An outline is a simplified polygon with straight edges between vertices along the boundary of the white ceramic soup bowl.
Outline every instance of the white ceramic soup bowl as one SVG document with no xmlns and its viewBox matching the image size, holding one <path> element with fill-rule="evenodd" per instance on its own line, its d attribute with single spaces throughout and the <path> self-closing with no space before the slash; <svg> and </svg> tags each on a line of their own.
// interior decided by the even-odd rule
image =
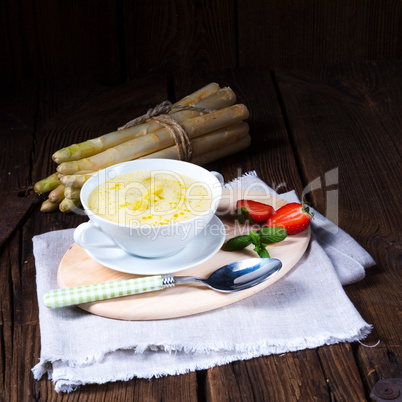
<svg viewBox="0 0 402 402">
<path fill-rule="evenodd" d="M 165 257 L 177 253 L 196 237 L 202 233 L 213 217 L 219 204 L 222 194 L 223 176 L 216 172 L 211 172 L 199 166 L 187 162 L 165 159 L 146 159 L 126 162 L 114 165 L 98 172 L 85 183 L 81 190 L 80 196 L 81 202 L 90 220 L 78 226 L 74 233 L 74 241 L 81 246 L 88 249 L 114 247 L 118 247 L 130 254 L 142 257 L 153 258 Z M 101 214 L 96 214 L 88 207 L 88 199 L 91 193 L 101 184 L 117 176 L 136 171 L 147 171 L 172 174 L 178 176 L 182 175 L 190 178 L 204 185 L 208 192 L 208 197 L 211 197 L 211 205 L 209 209 L 189 219 L 164 225 L 154 226 L 136 223 L 117 223 L 104 218 Z M 100 236 L 94 236 L 94 230 L 104 233 L 107 241 L 100 243 L 92 240 Z"/>
</svg>

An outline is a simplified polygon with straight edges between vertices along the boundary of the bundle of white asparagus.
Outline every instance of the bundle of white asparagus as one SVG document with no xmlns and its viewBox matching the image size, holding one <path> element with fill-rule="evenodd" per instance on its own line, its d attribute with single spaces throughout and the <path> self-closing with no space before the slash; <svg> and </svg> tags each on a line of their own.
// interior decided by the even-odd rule
<svg viewBox="0 0 402 402">
<path fill-rule="evenodd" d="M 52 159 L 58 164 L 56 172 L 35 184 L 34 189 L 38 194 L 49 193 L 41 208 L 41 212 L 49 212 L 58 209 L 63 212 L 71 212 L 80 206 L 80 190 L 86 180 L 99 170 L 115 164 L 136 159 L 151 158 L 157 158 L 180 159 L 179 149 L 169 129 L 153 120 L 149 120 L 145 123 L 117 131 L 58 150 L 53 154 Z M 228 87 L 220 88 L 218 84 L 212 83 L 177 102 L 174 106 L 193 106 L 198 108 L 215 110 L 208 112 L 197 110 L 182 110 L 173 108 L 168 114 L 182 126 L 191 142 L 192 152 L 191 163 L 203 165 L 218 159 L 240 151 L 248 147 L 251 141 L 249 133 L 248 124 L 244 121 L 249 115 L 247 108 L 242 104 L 236 104 L 236 94 Z"/>
</svg>

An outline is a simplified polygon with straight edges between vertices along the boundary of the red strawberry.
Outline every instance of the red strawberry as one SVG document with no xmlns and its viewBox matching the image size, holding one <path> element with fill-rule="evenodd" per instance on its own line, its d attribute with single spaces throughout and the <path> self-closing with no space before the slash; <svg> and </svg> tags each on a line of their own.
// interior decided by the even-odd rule
<svg viewBox="0 0 402 402">
<path fill-rule="evenodd" d="M 289 203 L 278 209 L 267 221 L 267 226 L 271 227 L 274 226 L 280 226 L 284 227 L 289 235 L 299 233 L 303 231 L 308 227 L 310 223 L 310 217 L 314 216 L 310 212 L 308 206 L 297 203 Z"/>
<path fill-rule="evenodd" d="M 239 216 L 239 222 L 244 223 L 246 219 L 251 223 L 258 223 L 265 222 L 275 211 L 273 207 L 267 204 L 261 203 L 256 201 L 248 200 L 238 200 L 236 204 L 236 212 Z"/>
</svg>

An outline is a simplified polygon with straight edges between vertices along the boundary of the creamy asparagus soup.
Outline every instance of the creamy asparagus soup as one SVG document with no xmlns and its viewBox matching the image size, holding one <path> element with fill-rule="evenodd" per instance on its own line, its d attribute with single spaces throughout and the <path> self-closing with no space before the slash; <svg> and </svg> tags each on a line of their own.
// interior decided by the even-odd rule
<svg viewBox="0 0 402 402">
<path fill-rule="evenodd" d="M 186 176 L 168 171 L 137 171 L 119 175 L 101 184 L 92 191 L 88 200 L 88 207 L 97 215 L 117 223 L 128 225 L 148 225 L 152 226 L 163 225 L 186 220 L 201 214 L 210 209 L 212 201 L 211 192 L 206 185 Z"/>
</svg>

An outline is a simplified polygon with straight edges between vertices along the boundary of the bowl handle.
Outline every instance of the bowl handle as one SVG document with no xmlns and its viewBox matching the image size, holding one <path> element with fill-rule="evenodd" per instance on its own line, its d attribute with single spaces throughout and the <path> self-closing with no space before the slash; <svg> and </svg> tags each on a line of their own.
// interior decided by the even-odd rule
<svg viewBox="0 0 402 402">
<path fill-rule="evenodd" d="M 214 171 L 209 172 L 214 175 L 218 180 L 223 187 L 224 184 L 224 179 L 222 175 L 218 172 Z"/>
<path fill-rule="evenodd" d="M 100 228 L 90 221 L 81 224 L 75 229 L 74 234 L 74 241 L 79 245 L 84 248 L 90 249 L 93 248 L 113 248 L 117 246 L 113 239 Z M 95 230 L 102 233 L 104 235 L 111 241 L 107 243 L 89 243 L 82 239 L 83 234 L 91 230 Z"/>
</svg>

